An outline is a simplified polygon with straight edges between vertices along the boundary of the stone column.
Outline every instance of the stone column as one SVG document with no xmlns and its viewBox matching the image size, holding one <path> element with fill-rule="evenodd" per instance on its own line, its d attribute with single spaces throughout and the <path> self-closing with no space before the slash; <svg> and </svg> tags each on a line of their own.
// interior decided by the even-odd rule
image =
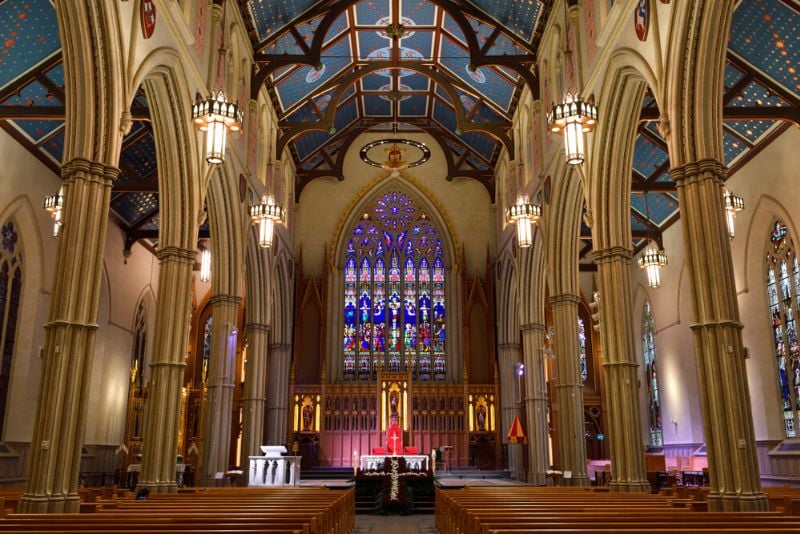
<svg viewBox="0 0 800 534">
<path fill-rule="evenodd" d="M 715 511 L 750 511 L 767 509 L 767 499 L 761 490 L 747 377 L 730 245 L 725 220 L 722 187 L 727 168 L 715 160 L 704 160 L 671 170 L 679 193 L 681 224 L 691 290 L 693 336 L 708 458 L 711 490 L 708 497 L 709 509 Z"/>
<path fill-rule="evenodd" d="M 270 326 L 263 324 L 250 323 L 246 326 L 248 347 L 245 368 L 244 394 L 242 399 L 243 409 L 242 467 L 245 472 L 249 472 L 248 456 L 261 455 L 260 447 L 263 443 L 264 423 L 264 415 L 266 400 L 267 355 Z"/>
<path fill-rule="evenodd" d="M 139 479 L 139 487 L 146 487 L 152 492 L 175 492 L 176 461 L 181 405 L 181 396 L 191 314 L 191 290 L 196 251 L 172 247 L 164 247 L 158 251 L 159 268 L 158 296 L 156 305 L 155 330 L 153 345 L 153 361 L 150 366 L 151 370 L 147 400 L 145 404 L 145 418 L 142 466 Z"/>
<path fill-rule="evenodd" d="M 235 388 L 236 368 L 236 352 L 238 335 L 237 326 L 238 312 L 241 298 L 233 295 L 214 295 L 210 301 L 212 309 L 213 324 L 207 383 L 207 398 L 205 408 L 205 420 L 202 452 L 203 456 L 201 485 L 213 485 L 217 474 L 228 470 L 229 462 L 233 389 Z"/>
<path fill-rule="evenodd" d="M 522 333 L 526 391 L 525 402 L 527 419 L 529 467 L 527 481 L 534 485 L 546 485 L 546 472 L 549 467 L 549 442 L 547 418 L 547 397 L 546 380 L 544 364 L 544 339 L 545 325 L 538 323 L 521 325 Z"/>
<path fill-rule="evenodd" d="M 518 385 L 518 377 L 515 372 L 515 365 L 520 362 L 520 345 L 516 343 L 501 343 L 499 347 L 498 362 L 499 370 L 502 414 L 502 431 L 503 443 L 507 443 L 508 456 L 508 465 L 513 479 L 524 480 L 524 474 L 522 452 L 522 444 L 512 444 L 507 442 L 507 437 L 515 416 L 519 416 L 520 391 Z"/>
<path fill-rule="evenodd" d="M 556 362 L 555 392 L 558 405 L 558 435 L 561 471 L 571 471 L 572 477 L 571 482 L 561 481 L 573 485 L 589 485 L 586 466 L 585 432 L 583 398 L 583 387 L 580 374 L 578 339 L 578 306 L 581 299 L 576 295 L 567 293 L 550 297 L 555 330 Z"/>
<path fill-rule="evenodd" d="M 271 445 L 285 445 L 287 440 L 287 418 L 291 356 L 291 346 L 287 344 L 273 344 L 269 346 L 268 361 L 267 422 L 268 429 L 267 438 L 267 443 Z"/>
<path fill-rule="evenodd" d="M 118 169 L 76 157 L 63 165 L 61 171 L 64 182 L 63 228 L 58 243 L 55 271 L 46 332 L 44 355 L 36 415 L 34 425 L 26 490 L 21 500 L 20 511 L 27 513 L 43 513 L 78 512 L 79 500 L 77 489 L 96 330 L 103 261 L 112 185 L 118 174 Z"/>
<path fill-rule="evenodd" d="M 601 311 L 603 319 L 600 324 L 606 397 L 605 403 L 608 411 L 609 437 L 612 477 L 610 487 L 612 491 L 650 491 L 650 486 L 646 478 L 638 380 L 638 370 L 632 328 L 633 322 L 630 274 L 632 252 L 622 246 L 594 252 L 594 260 L 598 267 L 598 286 L 601 297 Z"/>
</svg>

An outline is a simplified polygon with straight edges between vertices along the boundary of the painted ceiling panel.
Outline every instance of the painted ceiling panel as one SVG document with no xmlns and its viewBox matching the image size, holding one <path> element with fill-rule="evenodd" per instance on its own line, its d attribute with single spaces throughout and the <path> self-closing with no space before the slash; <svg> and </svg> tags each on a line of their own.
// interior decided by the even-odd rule
<svg viewBox="0 0 800 534">
<path fill-rule="evenodd" d="M 655 224 L 660 226 L 670 218 L 678 209 L 678 203 L 672 196 L 661 193 L 636 193 L 631 195 L 631 207 L 644 217 L 649 215 L 649 219 Z"/>
<path fill-rule="evenodd" d="M 514 84 L 497 73 L 492 67 L 480 67 L 473 71 L 468 71 L 469 60 L 467 51 L 450 38 L 443 36 L 439 60 L 451 73 L 496 104 L 505 111 L 509 111 L 515 88 Z"/>
<path fill-rule="evenodd" d="M 729 105 L 737 107 L 778 107 L 788 105 L 785 101 L 779 97 L 773 94 L 764 86 L 756 82 L 750 82 L 741 92 L 741 94 L 732 99 Z"/>
<path fill-rule="evenodd" d="M 307 10 L 317 2 L 314 0 L 250 0 L 249 3 L 251 15 L 259 34 L 259 39 L 263 40 L 272 35 L 298 16 Z"/>
<path fill-rule="evenodd" d="M 401 40 L 402 44 L 402 47 L 409 48 L 417 51 L 423 59 L 431 60 L 433 57 L 434 32 L 430 31 L 416 31 L 411 35 L 405 37 Z"/>
<path fill-rule="evenodd" d="M 792 8 L 780 0 L 743 0 L 737 8 L 732 24 L 729 48 L 744 59 L 797 96 L 800 95 L 800 81 L 797 70 L 800 66 L 800 17 L 796 7 Z"/>
<path fill-rule="evenodd" d="M 729 62 L 726 65 L 724 79 L 724 85 L 726 93 L 730 89 L 744 77 L 745 73 L 739 69 Z"/>
<path fill-rule="evenodd" d="M 484 171 L 489 169 L 489 165 L 485 162 L 479 158 L 472 154 L 469 154 L 466 159 L 469 164 L 478 170 Z"/>
<path fill-rule="evenodd" d="M 366 75 L 360 79 L 362 90 L 367 91 L 385 91 L 391 89 L 391 78 L 378 73 L 384 71 L 378 71 Z"/>
<path fill-rule="evenodd" d="M 353 98 L 337 109 L 334 119 L 334 125 L 338 132 L 340 131 L 353 122 L 358 119 L 358 114 L 357 99 Z"/>
<path fill-rule="evenodd" d="M 422 74 L 407 70 L 402 71 L 409 74 L 401 77 L 401 84 L 407 86 L 410 90 L 419 91 L 425 91 L 429 90 L 430 84 L 430 78 Z"/>
<path fill-rule="evenodd" d="M 498 144 L 493 138 L 486 134 L 479 132 L 466 132 L 461 136 L 465 142 L 484 158 L 488 161 L 492 161 L 493 159 L 494 150 L 497 148 Z"/>
<path fill-rule="evenodd" d="M 146 179 L 155 173 L 156 169 L 156 164 L 155 143 L 151 132 L 149 131 L 134 143 L 124 147 L 120 157 L 121 162 L 135 170 L 140 178 Z"/>
<path fill-rule="evenodd" d="M 543 6 L 541 1 L 537 0 L 530 1 L 526 0 L 471 0 L 474 4 L 505 28 L 528 42 L 531 41 Z"/>
<path fill-rule="evenodd" d="M 349 21 L 346 11 L 345 13 L 340 14 L 330 27 L 325 36 L 324 45 L 327 45 L 350 27 Z M 300 32 L 304 35 L 306 33 Z"/>
<path fill-rule="evenodd" d="M 649 177 L 654 171 L 668 160 L 668 153 L 656 145 L 649 139 L 642 135 L 639 135 L 636 140 L 634 151 L 633 166 L 643 177 Z"/>
<path fill-rule="evenodd" d="M 17 129 L 25 134 L 32 142 L 37 143 L 50 134 L 59 127 L 63 125 L 63 121 L 41 120 L 16 120 L 14 121 L 10 121 Z"/>
<path fill-rule="evenodd" d="M 466 39 L 463 32 L 461 28 L 449 14 L 445 12 L 443 20 L 443 28 L 459 41 L 466 46 Z"/>
<path fill-rule="evenodd" d="M 62 125 L 60 129 L 40 145 L 43 151 L 53 159 L 55 163 L 60 164 L 63 157 L 65 130 Z"/>
<path fill-rule="evenodd" d="M 776 124 L 774 121 L 727 121 L 724 126 L 732 129 L 737 133 L 748 140 L 749 142 L 754 143 L 772 127 Z"/>
<path fill-rule="evenodd" d="M 325 160 L 321 152 L 308 160 L 301 165 L 301 168 L 305 170 L 309 170 L 313 169 L 319 165 Z"/>
<path fill-rule="evenodd" d="M 324 132 L 314 130 L 303 135 L 296 139 L 293 144 L 301 161 L 306 158 L 319 147 L 325 143 L 330 139 L 330 135 Z"/>
<path fill-rule="evenodd" d="M 3 32 L 0 36 L 0 89 L 60 50 L 60 43 L 57 30 L 57 23 L 55 10 L 49 0 L 26 0 L 25 2 L 13 1 L 0 2 L 0 26 Z"/>
<path fill-rule="evenodd" d="M 158 195 L 153 193 L 128 193 L 126 194 L 117 194 L 111 201 L 111 209 L 131 227 L 144 218 L 147 214 L 158 208 Z"/>
<path fill-rule="evenodd" d="M 515 55 L 524 54 L 525 50 L 517 45 L 509 38 L 505 34 L 500 34 L 497 38 L 494 43 L 489 49 L 487 53 L 489 55 L 495 56 L 500 55 Z"/>
<path fill-rule="evenodd" d="M 322 68 L 317 70 L 309 66 L 301 67 L 279 81 L 275 86 L 283 111 L 289 109 L 344 69 L 350 64 L 351 53 L 349 40 L 345 36 L 322 52 Z"/>
<path fill-rule="evenodd" d="M 363 97 L 363 102 L 364 114 L 368 116 L 377 116 L 388 117 L 392 116 L 392 109 L 391 104 L 387 97 L 376 95 L 367 95 Z"/>
<path fill-rule="evenodd" d="M 380 18 L 391 16 L 391 2 L 388 0 L 362 0 L 356 4 L 355 12 L 356 14 L 356 24 L 361 26 L 368 25 L 374 25 Z"/>
<path fill-rule="evenodd" d="M 290 33 L 286 33 L 264 49 L 264 52 L 268 54 L 287 54 L 300 55 L 304 53 L 304 50 L 300 46 L 294 36 Z M 306 44 L 311 45 L 311 33 L 304 35 Z"/>
<path fill-rule="evenodd" d="M 742 153 L 747 148 L 745 144 L 727 131 L 723 131 L 723 135 L 724 153 L 726 165 L 730 166 Z"/>
<path fill-rule="evenodd" d="M 436 5 L 428 1 L 412 0 L 402 0 L 401 9 L 402 16 L 414 20 L 417 25 L 431 25 L 435 24 Z"/>
<path fill-rule="evenodd" d="M 452 133 L 455 131 L 457 124 L 456 114 L 451 108 L 438 101 L 434 104 L 433 114 L 433 118 L 446 129 Z"/>
<path fill-rule="evenodd" d="M 26 85 L 20 90 L 18 94 L 13 94 L 1 103 L 1 105 L 20 106 L 60 106 L 61 104 L 43 85 L 35 81 Z"/>
<path fill-rule="evenodd" d="M 316 122 L 320 119 L 315 113 L 313 107 L 308 102 L 300 107 L 286 118 L 287 121 L 292 123 L 299 122 Z"/>
<path fill-rule="evenodd" d="M 415 95 L 400 101 L 400 116 L 427 116 L 428 99 L 425 95 Z"/>
</svg>

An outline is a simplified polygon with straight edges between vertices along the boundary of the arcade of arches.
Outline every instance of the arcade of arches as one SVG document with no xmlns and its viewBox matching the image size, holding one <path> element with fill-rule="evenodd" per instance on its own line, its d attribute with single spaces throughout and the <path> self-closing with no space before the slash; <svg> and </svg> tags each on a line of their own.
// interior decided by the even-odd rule
<svg viewBox="0 0 800 534">
<path fill-rule="evenodd" d="M 509 471 L 512 478 L 544 486 L 549 471 L 571 472 L 570 484 L 608 483 L 616 491 L 646 491 L 649 470 L 708 471 L 711 509 L 763 509 L 762 484 L 800 483 L 800 453 L 791 446 L 800 426 L 800 284 L 797 170 L 800 166 L 799 6 L 795 0 L 613 1 L 334 0 L 329 2 L 249 0 L 11 0 L 0 3 L 0 472 L 0 484 L 26 487 L 21 507 L 29 511 L 77 511 L 77 488 L 98 473 L 125 473 L 135 464 L 140 485 L 154 492 L 176 492 L 176 456 L 186 484 L 217 485 L 219 474 L 242 469 L 263 444 L 283 444 L 301 456 L 303 468 L 352 466 L 353 457 L 386 446 L 386 427 L 396 421 L 404 444 L 425 453 L 444 448 L 449 467 Z M 585 136 L 585 162 L 567 166 L 561 136 L 548 130 L 547 114 L 566 92 L 579 92 L 599 105 L 598 125 Z M 219 90 L 243 110 L 242 131 L 229 133 L 222 163 L 207 163 L 205 135 L 190 120 L 194 97 Z M 247 208 L 269 194 L 284 210 L 270 247 L 263 247 Z M 542 209 L 527 248 L 505 210 L 524 194 Z M 651 241 L 669 255 L 656 290 L 636 262 Z M 64 196 L 58 238 L 41 200 L 62 188 Z M 729 229 L 723 188 L 743 198 L 745 206 Z M 507 443 L 513 418 L 521 420 L 528 443 Z M 201 256 L 210 253 L 210 277 L 201 276 Z"/>
</svg>

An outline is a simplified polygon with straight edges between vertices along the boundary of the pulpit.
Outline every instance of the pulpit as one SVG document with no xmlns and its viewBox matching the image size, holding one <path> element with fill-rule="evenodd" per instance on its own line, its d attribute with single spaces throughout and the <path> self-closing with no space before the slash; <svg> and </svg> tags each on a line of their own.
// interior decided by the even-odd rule
<svg viewBox="0 0 800 534">
<path fill-rule="evenodd" d="M 300 477 L 300 466 L 301 456 L 282 456 L 288 450 L 283 446 L 260 446 L 264 456 L 250 456 L 250 468 L 248 474 L 248 486 L 296 486 Z"/>
</svg>

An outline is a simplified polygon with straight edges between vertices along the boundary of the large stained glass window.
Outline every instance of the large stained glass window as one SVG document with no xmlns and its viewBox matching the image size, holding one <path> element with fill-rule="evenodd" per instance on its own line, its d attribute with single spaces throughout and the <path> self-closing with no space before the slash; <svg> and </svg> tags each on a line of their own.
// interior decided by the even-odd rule
<svg viewBox="0 0 800 534">
<path fill-rule="evenodd" d="M 645 374 L 647 390 L 648 412 L 649 440 L 650 445 L 655 447 L 663 445 L 663 436 L 660 405 L 660 393 L 658 383 L 655 343 L 654 338 L 655 334 L 654 323 L 650 303 L 646 301 L 642 321 L 642 343 L 645 367 Z"/>
<path fill-rule="evenodd" d="M 445 302 L 445 267 L 443 249 L 437 229 L 409 196 L 402 192 L 392 191 L 380 196 L 354 227 L 346 245 L 344 269 L 344 379 L 349 380 L 368 380 L 376 378 L 379 369 L 390 371 L 411 371 L 413 378 L 419 380 L 444 380 L 446 375 L 445 346 L 446 307 Z"/>
<path fill-rule="evenodd" d="M 17 230 L 13 221 L 8 221 L 0 227 L 0 433 L 5 421 L 5 414 L 15 342 L 22 287 L 23 265 L 22 247 L 18 240 Z"/>
<path fill-rule="evenodd" d="M 778 220 L 774 225 L 770 234 L 770 247 L 766 256 L 767 272 L 767 291 L 775 353 L 777 360 L 778 380 L 785 433 L 787 438 L 797 438 L 797 428 L 800 392 L 800 348 L 798 342 L 796 318 L 797 309 L 800 305 L 800 268 L 793 242 L 785 225 Z"/>
<path fill-rule="evenodd" d="M 587 342 L 584 322 L 582 318 L 578 316 L 578 337 L 579 359 L 581 381 L 585 383 L 588 378 L 587 349 Z"/>
</svg>

